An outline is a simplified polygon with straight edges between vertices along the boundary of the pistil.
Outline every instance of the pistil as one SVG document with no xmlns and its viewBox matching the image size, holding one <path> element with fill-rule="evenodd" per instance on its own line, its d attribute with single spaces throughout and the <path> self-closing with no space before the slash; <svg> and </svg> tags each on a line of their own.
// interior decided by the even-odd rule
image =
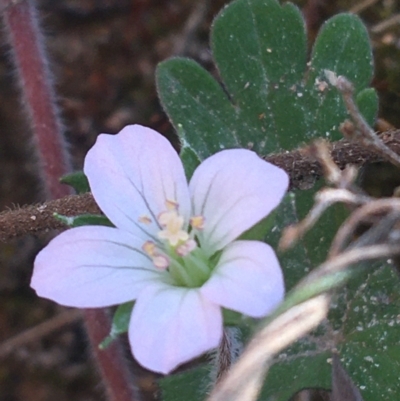
<svg viewBox="0 0 400 401">
<path fill-rule="evenodd" d="M 143 244 L 142 248 L 151 259 L 155 267 L 160 270 L 168 270 L 170 276 L 176 285 L 192 288 L 199 287 L 209 278 L 211 271 L 209 260 L 198 246 L 195 235 L 204 228 L 205 220 L 203 216 L 193 216 L 189 221 L 189 230 L 185 229 L 185 219 L 178 211 L 178 203 L 173 200 L 167 200 L 165 204 L 166 210 L 159 214 L 157 221 L 161 229 L 156 235 L 162 242 L 147 241 Z M 139 219 L 142 224 L 148 224 L 152 220 L 144 215 Z"/>
</svg>

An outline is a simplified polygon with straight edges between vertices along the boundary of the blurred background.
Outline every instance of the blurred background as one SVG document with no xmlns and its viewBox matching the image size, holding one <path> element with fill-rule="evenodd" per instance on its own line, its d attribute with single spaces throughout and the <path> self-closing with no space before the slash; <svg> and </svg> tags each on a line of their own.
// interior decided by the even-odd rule
<svg viewBox="0 0 400 401">
<path fill-rule="evenodd" d="M 126 124 L 139 123 L 150 126 L 167 136 L 177 148 L 178 143 L 173 131 L 157 100 L 154 75 L 157 63 L 171 56 L 183 56 L 195 59 L 217 77 L 208 42 L 209 29 L 213 18 L 228 0 L 37 0 L 59 104 L 75 168 L 80 170 L 85 155 L 99 133 L 116 133 Z M 86 337 L 77 314 L 45 300 L 38 299 L 29 287 L 33 259 L 47 238 L 31 236 L 0 245 L 0 401 L 66 401 L 103 400 L 103 390 L 90 358 Z M 339 12 L 350 11 L 359 14 L 370 31 L 375 56 L 376 72 L 372 85 L 378 90 L 380 98 L 380 129 L 400 127 L 400 5 L 397 0 L 301 0 L 293 2 L 302 8 L 308 24 L 310 44 L 324 20 Z M 0 210 L 42 201 L 35 166 L 28 143 L 29 129 L 22 111 L 14 70 L 9 58 L 9 49 L 4 35 L 0 34 Z M 139 374 L 138 383 L 145 393 L 148 400 L 157 399 L 157 389 L 153 376 L 135 367 Z"/>
</svg>

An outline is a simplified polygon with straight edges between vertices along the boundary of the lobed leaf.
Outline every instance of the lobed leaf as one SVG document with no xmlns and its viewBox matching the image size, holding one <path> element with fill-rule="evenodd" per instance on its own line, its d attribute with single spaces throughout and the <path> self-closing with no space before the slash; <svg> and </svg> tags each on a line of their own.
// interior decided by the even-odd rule
<svg viewBox="0 0 400 401">
<path fill-rule="evenodd" d="M 191 150 L 191 164 L 194 153 L 200 161 L 221 149 L 236 147 L 250 148 L 263 154 L 296 148 L 314 138 L 323 136 L 333 140 L 340 139 L 339 126 L 347 116 L 341 96 L 326 80 L 326 69 L 345 76 L 354 83 L 359 106 L 367 121 L 372 124 L 377 114 L 377 98 L 374 90 L 366 87 L 371 79 L 373 71 L 371 47 L 366 29 L 358 17 L 351 14 L 340 14 L 326 22 L 316 40 L 309 67 L 307 64 L 307 44 L 304 20 L 299 10 L 290 3 L 281 5 L 275 0 L 236 0 L 223 9 L 214 21 L 211 33 L 211 45 L 214 58 L 220 74 L 221 84 L 198 64 L 190 59 L 176 58 L 161 62 L 157 68 L 156 79 L 159 96 L 165 110 L 184 142 L 184 151 Z"/>
</svg>

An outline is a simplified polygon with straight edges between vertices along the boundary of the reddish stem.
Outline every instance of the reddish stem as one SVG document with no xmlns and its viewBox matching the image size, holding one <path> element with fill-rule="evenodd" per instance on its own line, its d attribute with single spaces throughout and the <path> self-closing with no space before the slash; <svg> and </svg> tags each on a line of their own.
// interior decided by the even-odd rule
<svg viewBox="0 0 400 401">
<path fill-rule="evenodd" d="M 62 125 L 59 118 L 48 65 L 46 59 L 43 41 L 38 25 L 35 9 L 31 1 L 23 1 L 13 5 L 7 4 L 3 12 L 3 16 L 16 69 L 22 96 L 22 100 L 30 120 L 30 124 L 33 131 L 33 136 L 38 152 L 45 183 L 49 198 L 56 199 L 71 193 L 69 187 L 59 183 L 59 178 L 71 169 L 69 157 L 67 152 L 63 135 Z M 3 0 L 2 5 L 6 2 Z"/>
<path fill-rule="evenodd" d="M 19 81 L 23 103 L 29 117 L 35 143 L 41 166 L 41 173 L 48 199 L 56 199 L 72 193 L 68 186 L 60 184 L 59 177 L 71 171 L 71 165 L 55 100 L 52 82 L 35 8 L 32 0 L 0 0 L 0 5 L 3 11 L 3 17 Z M 86 326 L 93 351 L 109 395 L 111 401 L 131 401 L 137 398 L 128 373 L 127 361 L 123 357 L 122 343 L 116 342 L 106 350 L 100 350 L 97 345 L 108 335 L 111 323 L 106 310 L 102 309 L 85 311 Z"/>
<path fill-rule="evenodd" d="M 133 376 L 127 365 L 127 361 L 124 357 L 123 350 L 119 341 L 114 341 L 106 350 L 100 350 L 98 346 L 109 333 L 110 325 L 110 319 L 105 310 L 93 309 L 84 310 L 84 315 L 87 333 L 94 349 L 101 375 L 106 378 L 108 383 L 112 383 L 112 389 L 110 385 L 106 388 L 110 401 L 131 401 L 138 398 L 138 392 L 134 385 Z"/>
</svg>

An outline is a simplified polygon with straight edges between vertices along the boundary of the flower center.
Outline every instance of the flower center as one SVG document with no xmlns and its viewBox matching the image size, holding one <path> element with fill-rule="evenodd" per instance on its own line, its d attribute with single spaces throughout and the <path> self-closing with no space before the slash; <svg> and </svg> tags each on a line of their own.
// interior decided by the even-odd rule
<svg viewBox="0 0 400 401">
<path fill-rule="evenodd" d="M 166 200 L 166 209 L 158 216 L 157 221 L 161 229 L 157 234 L 159 241 L 147 241 L 143 244 L 142 248 L 147 255 L 151 258 L 154 265 L 157 269 L 167 271 L 170 277 L 175 285 L 193 288 L 201 286 L 210 276 L 212 270 L 208 259 L 199 246 L 196 234 L 204 228 L 205 220 L 203 216 L 193 216 L 187 225 L 183 216 L 179 214 L 179 204 L 173 200 Z M 150 217 L 140 215 L 139 222 L 143 224 L 149 224 Z"/>
<path fill-rule="evenodd" d="M 161 213 L 158 219 L 159 224 L 164 228 L 158 233 L 158 237 L 169 242 L 172 247 L 176 247 L 180 243 L 187 241 L 189 238 L 189 233 L 182 229 L 184 225 L 184 218 L 178 214 L 177 210 L 172 210 Z"/>
</svg>

